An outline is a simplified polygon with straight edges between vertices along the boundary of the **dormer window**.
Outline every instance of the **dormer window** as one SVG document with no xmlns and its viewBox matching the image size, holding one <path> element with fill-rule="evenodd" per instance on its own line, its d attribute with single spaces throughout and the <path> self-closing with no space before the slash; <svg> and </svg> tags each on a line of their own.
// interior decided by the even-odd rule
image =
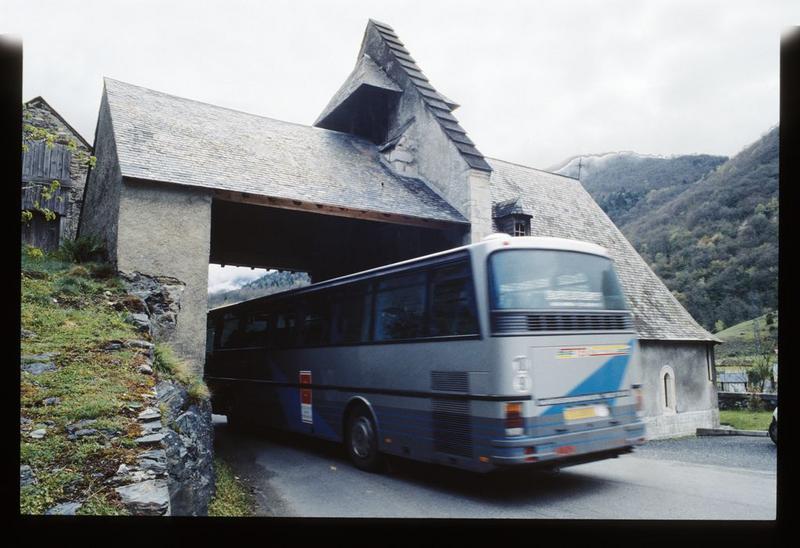
<svg viewBox="0 0 800 548">
<path fill-rule="evenodd" d="M 530 236 L 530 218 L 526 219 L 514 219 L 513 224 L 513 229 L 512 236 Z"/>
<path fill-rule="evenodd" d="M 519 198 L 515 198 L 495 204 L 493 208 L 493 215 L 497 229 L 501 232 L 509 234 L 513 236 L 531 236 L 531 215 L 525 213 Z"/>
</svg>

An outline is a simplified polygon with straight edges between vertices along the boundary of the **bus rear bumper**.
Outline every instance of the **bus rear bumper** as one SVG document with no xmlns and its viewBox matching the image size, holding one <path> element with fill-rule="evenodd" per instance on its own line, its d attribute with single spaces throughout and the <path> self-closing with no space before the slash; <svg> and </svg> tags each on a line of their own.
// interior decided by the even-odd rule
<svg viewBox="0 0 800 548">
<path fill-rule="evenodd" d="M 646 440 L 644 423 L 633 423 L 591 430 L 543 437 L 518 436 L 495 440 L 490 443 L 497 451 L 487 459 L 496 466 L 509 466 L 545 463 L 562 466 L 613 457 L 623 453 L 631 452 L 635 446 L 643 444 Z"/>
</svg>

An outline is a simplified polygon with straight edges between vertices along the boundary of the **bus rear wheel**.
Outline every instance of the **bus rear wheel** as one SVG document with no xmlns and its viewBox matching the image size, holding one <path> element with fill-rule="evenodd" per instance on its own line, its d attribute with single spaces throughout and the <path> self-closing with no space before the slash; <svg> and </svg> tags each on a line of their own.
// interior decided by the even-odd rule
<svg viewBox="0 0 800 548">
<path fill-rule="evenodd" d="M 375 472 L 381 470 L 383 463 L 382 457 L 378 450 L 377 430 L 374 422 L 368 411 L 360 408 L 355 410 L 347 417 L 345 442 L 347 451 L 351 460 L 357 468 L 366 471 Z"/>
</svg>

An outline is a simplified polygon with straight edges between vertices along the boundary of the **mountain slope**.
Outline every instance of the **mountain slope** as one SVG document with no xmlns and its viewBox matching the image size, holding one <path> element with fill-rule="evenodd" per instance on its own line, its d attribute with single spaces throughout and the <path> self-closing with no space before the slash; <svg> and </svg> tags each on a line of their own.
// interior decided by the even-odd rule
<svg viewBox="0 0 800 548">
<path fill-rule="evenodd" d="M 754 143 L 679 194 L 648 213 L 619 227 L 681 302 L 701 324 L 711 330 L 719 319 L 726 325 L 732 325 L 777 308 L 778 230 L 778 130 L 777 126 Z"/>
<path fill-rule="evenodd" d="M 628 222 L 645 216 L 654 209 L 664 204 L 686 190 L 692 184 L 724 163 L 727 157 L 698 154 L 668 157 L 643 155 L 627 151 L 575 157 L 558 167 L 554 172 L 580 179 L 584 187 L 617 225 L 621 227 Z"/>
</svg>

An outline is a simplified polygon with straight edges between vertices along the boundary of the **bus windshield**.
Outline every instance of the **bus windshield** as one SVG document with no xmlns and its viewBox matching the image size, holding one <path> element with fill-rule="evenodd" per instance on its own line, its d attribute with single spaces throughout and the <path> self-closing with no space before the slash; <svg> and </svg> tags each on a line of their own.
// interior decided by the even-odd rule
<svg viewBox="0 0 800 548">
<path fill-rule="evenodd" d="M 512 249 L 493 253 L 489 258 L 491 301 L 493 309 L 592 309 L 617 310 L 626 308 L 624 297 L 611 260 L 597 255 L 562 250 Z"/>
</svg>

